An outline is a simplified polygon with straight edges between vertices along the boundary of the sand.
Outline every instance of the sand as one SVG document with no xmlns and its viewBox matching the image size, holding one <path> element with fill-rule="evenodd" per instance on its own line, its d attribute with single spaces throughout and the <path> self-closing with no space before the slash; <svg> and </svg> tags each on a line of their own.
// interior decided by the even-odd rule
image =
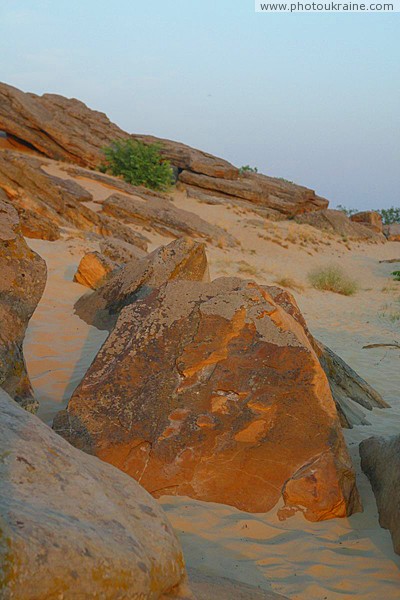
<svg viewBox="0 0 400 600">
<path fill-rule="evenodd" d="M 265 222 L 255 214 L 221 206 L 207 206 L 178 192 L 172 198 L 176 205 L 189 210 L 230 231 L 242 244 L 237 249 L 207 248 L 211 276 L 237 275 L 270 284 L 289 276 L 305 289 L 294 293 L 313 334 L 341 356 L 376 388 L 391 405 L 391 409 L 366 411 L 370 426 L 344 431 L 357 471 L 358 484 L 364 505 L 364 512 L 347 519 L 310 523 L 299 516 L 280 522 L 275 515 L 278 507 L 266 514 L 248 514 L 227 506 L 202 502 L 180 497 L 164 497 L 160 500 L 181 540 L 187 564 L 201 575 L 229 579 L 286 595 L 294 600 L 334 600 L 345 598 L 375 600 L 398 600 L 400 596 L 400 556 L 394 555 L 390 534 L 379 526 L 375 501 L 370 486 L 359 465 L 358 448 L 359 441 L 374 434 L 387 435 L 400 432 L 400 396 L 398 389 L 399 350 L 387 348 L 363 349 L 364 344 L 398 341 L 400 318 L 400 285 L 391 281 L 392 264 L 380 264 L 379 260 L 400 257 L 400 243 L 369 245 L 334 239 L 308 227 L 286 222 L 277 224 Z M 86 289 L 71 280 L 82 253 L 97 247 L 93 242 L 68 238 L 73 232 L 66 232 L 61 241 L 26 240 L 46 260 L 49 272 L 45 293 L 29 325 L 24 347 L 28 368 L 37 397 L 41 403 L 40 416 L 49 424 L 56 411 L 65 405 L 107 335 L 88 326 L 73 314 L 73 304 Z M 312 267 L 333 262 L 340 265 L 360 283 L 360 290 L 353 298 L 311 289 L 306 276 Z M 172 240 L 135 226 L 151 240 L 150 249 Z M 90 190 L 100 202 L 108 196 L 103 185 L 89 181 Z"/>
</svg>

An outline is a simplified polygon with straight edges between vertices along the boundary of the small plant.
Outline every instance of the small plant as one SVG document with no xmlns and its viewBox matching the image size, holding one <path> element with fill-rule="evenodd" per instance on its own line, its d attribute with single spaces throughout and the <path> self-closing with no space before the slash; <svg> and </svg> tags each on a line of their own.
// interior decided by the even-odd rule
<svg viewBox="0 0 400 600">
<path fill-rule="evenodd" d="M 252 275 L 255 276 L 260 273 L 261 270 L 262 272 L 262 269 L 258 269 L 252 265 L 243 260 L 242 260 L 238 262 L 238 267 L 237 269 L 239 273 Z"/>
<path fill-rule="evenodd" d="M 292 289 L 299 292 L 304 291 L 304 286 L 296 281 L 293 278 L 285 276 L 274 280 L 276 281 L 275 282 L 278 286 L 290 289 Z"/>
<path fill-rule="evenodd" d="M 395 281 L 400 281 L 400 270 L 395 270 L 397 271 L 393 271 L 392 274 L 394 278 Z"/>
<path fill-rule="evenodd" d="M 276 178 L 283 182 L 290 184 L 294 184 L 294 182 L 285 178 L 281 177 L 278 177 L 280 178 Z"/>
<path fill-rule="evenodd" d="M 246 173 L 258 173 L 258 168 L 256 167 L 252 167 L 249 165 L 245 165 L 239 168 L 239 174 L 242 175 Z"/>
<path fill-rule="evenodd" d="M 159 144 L 144 144 L 143 142 L 130 139 L 114 141 L 110 146 L 103 149 L 105 157 L 105 162 L 98 167 L 101 172 L 108 172 L 116 176 L 122 176 L 125 181 L 134 185 L 142 185 L 150 189 L 166 191 L 173 183 L 173 172 L 170 163 L 162 158 L 160 153 L 161 147 Z"/>
<path fill-rule="evenodd" d="M 319 267 L 315 269 L 308 274 L 308 278 L 311 285 L 316 289 L 330 291 L 347 296 L 350 296 L 356 293 L 359 287 L 356 281 L 350 278 L 342 269 L 342 268 L 336 265 L 331 265 L 324 267 Z"/>
</svg>

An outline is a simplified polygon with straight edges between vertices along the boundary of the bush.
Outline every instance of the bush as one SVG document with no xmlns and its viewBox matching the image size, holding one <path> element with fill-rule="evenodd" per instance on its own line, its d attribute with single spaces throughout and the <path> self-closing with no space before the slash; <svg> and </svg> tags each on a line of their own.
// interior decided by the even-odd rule
<svg viewBox="0 0 400 600">
<path fill-rule="evenodd" d="M 257 167 L 252 167 L 248 165 L 245 165 L 239 168 L 239 172 L 241 175 L 245 173 L 258 173 L 258 171 Z"/>
<path fill-rule="evenodd" d="M 331 265 L 326 267 L 319 267 L 315 269 L 308 274 L 308 278 L 311 285 L 316 289 L 330 291 L 348 296 L 353 295 L 358 289 L 358 285 L 356 281 L 352 279 L 337 265 Z"/>
<path fill-rule="evenodd" d="M 383 224 L 385 225 L 389 225 L 395 223 L 400 223 L 400 208 L 396 207 L 392 207 L 388 209 L 382 209 L 375 211 L 377 212 L 381 215 Z"/>
<path fill-rule="evenodd" d="M 400 272 L 398 269 L 397 271 L 393 271 L 392 274 L 394 276 L 394 280 L 396 281 L 400 281 Z"/>
<path fill-rule="evenodd" d="M 130 139 L 125 139 L 112 142 L 110 146 L 103 149 L 106 161 L 99 166 L 99 170 L 103 172 L 108 172 L 116 176 L 122 176 L 125 181 L 134 185 L 142 185 L 148 188 L 156 190 L 167 190 L 173 183 L 173 172 L 169 161 L 163 159 L 160 153 L 161 145 L 157 144 L 144 144 L 143 142 Z"/>
</svg>

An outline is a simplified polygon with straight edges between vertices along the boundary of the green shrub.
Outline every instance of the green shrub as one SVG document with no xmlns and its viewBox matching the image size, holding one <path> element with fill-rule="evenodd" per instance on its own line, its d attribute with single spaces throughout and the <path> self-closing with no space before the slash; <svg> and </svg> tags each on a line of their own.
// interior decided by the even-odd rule
<svg viewBox="0 0 400 600">
<path fill-rule="evenodd" d="M 397 271 L 393 271 L 392 274 L 394 276 L 394 280 L 396 281 L 400 281 L 400 272 L 398 269 Z"/>
<path fill-rule="evenodd" d="M 311 285 L 316 289 L 330 291 L 348 296 L 353 295 L 358 289 L 358 285 L 356 281 L 352 279 L 337 265 L 331 265 L 324 267 L 319 267 L 315 269 L 308 274 L 308 278 Z"/>
<path fill-rule="evenodd" d="M 110 146 L 103 149 L 106 161 L 99 166 L 99 170 L 103 172 L 108 172 L 116 176 L 122 176 L 125 181 L 134 185 L 142 185 L 148 188 L 156 190 L 167 190 L 173 183 L 173 172 L 169 161 L 163 159 L 160 153 L 161 145 L 157 144 L 146 144 L 142 142 L 131 139 L 125 139 L 112 142 Z"/>
<path fill-rule="evenodd" d="M 239 168 L 239 172 L 241 175 L 245 173 L 258 173 L 258 171 L 257 167 L 252 167 L 248 165 L 245 165 Z"/>
<path fill-rule="evenodd" d="M 396 207 L 392 207 L 388 209 L 382 209 L 375 211 L 377 212 L 381 215 L 383 224 L 385 225 L 389 225 L 395 223 L 400 223 L 400 208 Z"/>
</svg>

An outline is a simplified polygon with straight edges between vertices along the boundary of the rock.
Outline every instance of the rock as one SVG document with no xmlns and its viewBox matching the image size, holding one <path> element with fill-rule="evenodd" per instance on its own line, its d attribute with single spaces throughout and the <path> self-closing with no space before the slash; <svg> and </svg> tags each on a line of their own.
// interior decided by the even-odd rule
<svg viewBox="0 0 400 600">
<path fill-rule="evenodd" d="M 82 258 L 78 266 L 78 268 L 74 276 L 74 281 L 78 283 L 94 290 L 101 286 L 108 274 L 112 273 L 118 266 L 117 264 L 107 257 L 96 251 L 86 253 Z"/>
<path fill-rule="evenodd" d="M 383 235 L 377 233 L 371 229 L 360 223 L 351 221 L 343 211 L 327 209 L 316 212 L 300 215 L 295 218 L 296 222 L 303 224 L 307 224 L 321 230 L 330 232 L 340 236 L 348 238 L 350 240 L 362 240 L 374 242 L 382 242 L 386 240 Z"/>
<path fill-rule="evenodd" d="M 314 338 L 310 332 L 302 314 L 292 294 L 287 291 L 275 286 L 270 286 L 263 288 L 273 297 L 274 301 L 278 304 L 300 324 L 304 330 L 312 347 L 316 354 L 328 380 L 333 398 L 343 427 L 351 428 L 355 425 L 369 425 L 365 415 L 355 404 L 358 404 L 369 410 L 373 408 L 385 408 L 390 407 L 379 394 L 344 361 L 329 348 Z"/>
<path fill-rule="evenodd" d="M 392 223 L 394 224 L 386 225 L 384 227 L 384 234 L 388 240 L 389 241 L 396 241 L 396 242 L 400 241 L 400 223 Z"/>
<path fill-rule="evenodd" d="M 165 235 L 176 237 L 187 235 L 203 238 L 216 245 L 234 247 L 237 243 L 233 236 L 218 226 L 212 225 L 193 213 L 178 208 L 169 201 L 157 198 L 146 201 L 142 199 L 114 194 L 103 203 L 103 212 L 118 219 L 147 226 Z"/>
<path fill-rule="evenodd" d="M 4 190 L 12 203 L 20 210 L 33 212 L 58 227 L 74 227 L 79 230 L 92 232 L 100 235 L 117 237 L 129 243 L 138 245 L 146 251 L 147 245 L 145 238 L 127 226 L 106 215 L 101 215 L 88 208 L 84 203 L 92 200 L 92 195 L 81 186 L 72 180 L 64 179 L 48 174 L 43 168 L 43 159 L 5 150 L 0 152 L 0 189 Z"/>
<path fill-rule="evenodd" d="M 392 536 L 393 546 L 396 553 L 400 555 L 400 435 L 386 439 L 381 437 L 372 437 L 361 442 L 360 447 L 361 465 L 362 469 L 369 478 L 376 499 L 379 515 L 379 521 L 381 526 L 389 530 Z"/>
<path fill-rule="evenodd" d="M 239 178 L 234 180 L 218 179 L 206 175 L 183 171 L 180 175 L 180 181 L 185 184 L 206 190 L 210 190 L 218 194 L 247 200 L 253 203 L 273 210 L 286 216 L 292 217 L 299 214 L 325 209 L 328 205 L 328 201 L 316 195 L 314 191 L 298 185 L 265 175 L 249 173 L 244 174 Z"/>
<path fill-rule="evenodd" d="M 106 282 L 102 287 L 92 294 L 86 295 L 79 299 L 75 306 L 76 312 L 84 321 L 101 329 L 111 329 L 115 323 L 121 309 L 128 304 L 151 293 L 153 289 L 161 286 L 167 282 L 176 279 L 181 279 L 201 281 L 208 279 L 208 267 L 204 244 L 195 242 L 189 238 L 181 238 L 157 249 L 143 259 L 131 261 Z"/>
<path fill-rule="evenodd" d="M 223 577 L 209 576 L 199 570 L 189 569 L 190 589 L 194 592 L 196 600 L 288 600 L 286 596 L 265 590 Z"/>
<path fill-rule="evenodd" d="M 146 257 L 146 252 L 138 247 L 118 239 L 109 237 L 100 242 L 100 248 L 102 253 L 116 263 L 120 265 Z"/>
<path fill-rule="evenodd" d="M 115 327 L 72 397 L 67 409 L 56 416 L 53 427 L 72 444 L 113 464 L 134 477 L 155 496 L 166 494 L 186 495 L 203 500 L 228 504 L 249 512 L 267 512 L 283 499 L 286 508 L 279 513 L 282 518 L 296 511 L 302 511 L 306 518 L 313 521 L 345 516 L 361 509 L 355 478 L 327 380 L 303 328 L 273 300 L 271 295 L 255 283 L 235 278 L 222 278 L 209 283 L 190 281 L 173 281 L 122 309 Z"/>
<path fill-rule="evenodd" d="M 24 237 L 39 239 L 50 241 L 54 241 L 60 239 L 60 230 L 57 224 L 54 223 L 48 218 L 43 215 L 38 214 L 31 210 L 18 207 L 16 207 L 19 213 L 21 230 Z"/>
<path fill-rule="evenodd" d="M 86 455 L 73 448 L 36 417 L 22 410 L 0 389 L 0 475 L 1 485 L 0 508 L 0 597 L 5 600 L 26 600 L 60 598 L 67 600 L 82 598 L 124 599 L 141 598 L 146 599 L 177 598 L 189 597 L 185 594 L 185 569 L 180 546 L 164 512 L 142 487 L 123 473 L 91 456 Z"/>
<path fill-rule="evenodd" d="M 28 322 L 34 311 L 41 297 L 45 287 L 47 271 L 45 261 L 28 247 L 22 235 L 17 212 L 5 199 L 5 194 L 0 190 L 0 321 L 1 325 L 0 338 L 0 385 L 22 406 L 33 413 L 38 408 L 38 404 L 33 397 L 31 386 L 25 365 L 22 346 Z"/>
<path fill-rule="evenodd" d="M 380 214 L 374 211 L 364 211 L 351 215 L 350 218 L 351 221 L 356 222 L 368 227 L 374 231 L 378 233 L 383 233 L 382 218 Z"/>
</svg>

